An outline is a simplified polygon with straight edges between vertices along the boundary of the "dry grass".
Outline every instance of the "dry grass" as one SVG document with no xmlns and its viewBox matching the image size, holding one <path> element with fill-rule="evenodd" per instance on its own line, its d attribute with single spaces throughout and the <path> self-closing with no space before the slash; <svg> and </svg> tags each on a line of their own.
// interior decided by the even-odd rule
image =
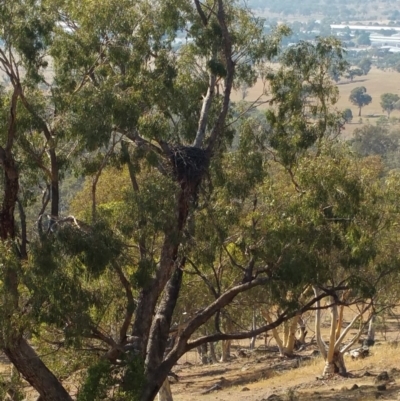
<svg viewBox="0 0 400 401">
<path fill-rule="evenodd" d="M 347 124 L 343 134 L 345 138 L 351 137 L 355 129 L 361 127 L 367 123 L 374 123 L 378 117 L 387 115 L 382 110 L 380 103 L 380 96 L 385 93 L 394 93 L 400 95 L 400 73 L 393 71 L 383 71 L 373 67 L 367 76 L 358 77 L 352 82 L 345 80 L 340 81 L 338 86 L 340 95 L 338 103 L 335 107 L 339 110 L 343 110 L 349 108 L 352 110 L 354 118 L 352 124 Z M 349 102 L 349 96 L 352 89 L 359 86 L 365 86 L 368 92 L 372 97 L 372 102 L 367 106 L 362 109 L 362 123 L 359 122 L 358 112 L 358 108 Z M 251 102 L 259 98 L 263 93 L 264 87 L 261 79 L 255 86 L 249 89 L 245 100 Z M 233 101 L 239 101 L 242 97 L 241 91 L 236 91 L 232 96 Z M 400 111 L 393 111 L 390 117 L 400 118 Z M 260 106 L 261 110 L 267 108 L 267 103 Z M 261 100 L 266 100 L 268 97 L 262 96 Z"/>
</svg>

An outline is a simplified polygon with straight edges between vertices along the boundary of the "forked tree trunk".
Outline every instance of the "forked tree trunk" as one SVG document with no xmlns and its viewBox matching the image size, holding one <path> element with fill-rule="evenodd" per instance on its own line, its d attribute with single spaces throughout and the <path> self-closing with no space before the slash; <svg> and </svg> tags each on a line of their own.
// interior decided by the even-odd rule
<svg viewBox="0 0 400 401">
<path fill-rule="evenodd" d="M 307 335 L 306 325 L 303 318 L 300 315 L 298 325 L 298 329 L 300 332 L 300 334 L 297 339 L 300 344 L 305 344 L 306 335 Z"/>
<path fill-rule="evenodd" d="M 348 343 L 343 348 L 341 345 L 344 339 L 358 320 L 362 317 L 372 304 L 370 304 L 363 308 L 341 332 L 337 326 L 342 324 L 343 314 L 338 314 L 337 306 L 334 302 L 333 297 L 330 297 L 331 307 L 331 323 L 329 344 L 326 344 L 323 340 L 321 334 L 321 319 L 320 302 L 316 302 L 316 317 L 315 321 L 316 337 L 317 344 L 322 355 L 325 361 L 325 367 L 322 376 L 334 374 L 339 374 L 343 376 L 347 376 L 347 371 L 345 365 L 343 356 L 359 338 L 365 325 L 361 324 L 358 331 Z M 318 296 L 319 291 L 315 287 L 313 288 L 315 296 Z"/>
<path fill-rule="evenodd" d="M 158 401 L 173 401 L 173 398 L 170 386 L 168 379 L 166 379 L 160 389 L 158 393 Z"/>
<path fill-rule="evenodd" d="M 285 347 L 285 355 L 288 356 L 293 356 L 295 346 L 296 342 L 296 338 L 295 334 L 297 329 L 297 325 L 300 317 L 300 315 L 296 315 L 287 323 L 289 323 L 288 328 L 289 328 L 288 333 L 288 337 L 286 338 Z"/>
<path fill-rule="evenodd" d="M 299 321 L 300 315 L 296 315 L 291 319 L 284 324 L 283 341 L 275 327 L 272 331 L 273 336 L 277 344 L 279 350 L 280 356 L 291 357 L 293 356 L 296 339 L 295 335 L 298 321 Z M 262 311 L 262 315 L 268 324 L 272 324 L 273 320 L 267 311 Z"/>
<path fill-rule="evenodd" d="M 343 376 L 347 376 L 347 371 L 345 365 L 343 355 L 343 353 L 339 351 L 335 351 L 330 361 L 326 360 L 326 362 L 323 374 L 324 376 L 328 376 L 334 374 L 338 374 Z"/>
</svg>

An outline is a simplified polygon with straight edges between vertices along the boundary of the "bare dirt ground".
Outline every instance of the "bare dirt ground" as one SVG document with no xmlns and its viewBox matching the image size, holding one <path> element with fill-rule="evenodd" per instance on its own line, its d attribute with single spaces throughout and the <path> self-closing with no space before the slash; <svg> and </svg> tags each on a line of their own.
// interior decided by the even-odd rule
<svg viewBox="0 0 400 401">
<path fill-rule="evenodd" d="M 250 401 L 283 400 L 328 400 L 332 401 L 347 400 L 355 400 L 359 401 L 379 398 L 389 400 L 397 400 L 400 395 L 400 372 L 398 360 L 387 361 L 385 356 L 398 352 L 397 347 L 385 345 L 377 345 L 371 352 L 371 356 L 359 361 L 346 360 L 349 371 L 349 377 L 334 376 L 329 379 L 323 380 L 317 379 L 323 368 L 323 360 L 319 356 L 310 359 L 311 351 L 300 353 L 301 357 L 292 359 L 283 359 L 270 355 L 257 356 L 256 354 L 248 359 L 235 359 L 230 362 L 206 366 L 194 365 L 185 365 L 177 367 L 175 371 L 179 376 L 179 382 L 171 386 L 175 401 L 181 401 L 187 400 L 194 401 L 237 401 L 246 400 Z M 378 381 L 378 375 L 385 371 L 389 373 L 389 380 L 383 381 Z M 378 390 L 378 385 L 385 384 L 385 390 Z M 215 391 L 209 391 L 215 386 Z"/>
<path fill-rule="evenodd" d="M 206 365 L 201 365 L 194 354 L 183 359 L 174 370 L 179 377 L 179 381 L 171 386 L 175 401 L 276 401 L 315 400 L 338 401 L 344 400 L 365 401 L 378 399 L 387 400 L 400 400 L 400 365 L 399 323 L 396 317 L 386 321 L 377 336 L 377 342 L 370 350 L 370 356 L 359 360 L 353 360 L 347 355 L 345 359 L 349 374 L 347 378 L 336 375 L 328 379 L 320 379 L 324 364 L 323 359 L 315 353 L 316 347 L 313 341 L 303 351 L 298 353 L 295 358 L 280 358 L 274 349 L 273 342 L 266 348 L 259 340 L 257 349 L 246 357 L 238 357 L 238 350 L 245 348 L 246 343 L 236 344 L 232 352 L 233 356 L 231 362 Z M 379 379 L 381 372 L 387 372 L 388 376 L 384 381 Z"/>
</svg>

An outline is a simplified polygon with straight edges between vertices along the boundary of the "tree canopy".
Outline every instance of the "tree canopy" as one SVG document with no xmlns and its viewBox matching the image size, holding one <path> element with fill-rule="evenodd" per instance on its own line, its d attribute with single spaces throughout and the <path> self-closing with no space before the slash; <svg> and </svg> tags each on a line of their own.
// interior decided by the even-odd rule
<svg viewBox="0 0 400 401">
<path fill-rule="evenodd" d="M 381 100 L 380 104 L 382 108 L 382 110 L 387 112 L 389 118 L 392 111 L 400 109 L 400 99 L 399 95 L 391 93 L 385 93 L 381 95 Z"/>
<path fill-rule="evenodd" d="M 368 93 L 367 95 L 367 90 L 366 88 L 362 86 L 363 87 L 357 87 L 352 90 L 350 94 L 349 99 L 353 104 L 359 107 L 359 114 L 357 115 L 361 116 L 361 108 L 371 103 L 372 99 L 372 98 Z"/>
<path fill-rule="evenodd" d="M 7 78 L 0 94 L 0 163 L 2 170 L 0 221 L 0 292 L 2 301 L 0 347 L 18 371 L 43 398 L 50 401 L 79 400 L 153 400 L 176 363 L 186 352 L 209 342 L 248 338 L 272 329 L 313 307 L 320 300 L 351 288 L 357 301 L 373 299 L 383 277 L 397 283 L 397 254 L 381 252 L 387 237 L 377 235 L 397 221 L 388 218 L 398 191 L 395 173 L 389 181 L 379 181 L 379 164 L 362 161 L 336 139 L 341 129 L 342 113 L 334 109 L 339 93 L 328 72 L 345 73 L 342 44 L 334 38 L 319 38 L 316 43 L 303 41 L 283 51 L 279 45 L 290 30 L 282 25 L 266 36 L 263 21 L 233 1 L 140 0 L 135 2 L 117 0 L 72 2 L 56 1 L 29 2 L 5 0 L 0 6 L 0 68 Z M 254 104 L 232 102 L 232 91 L 251 86 L 262 79 L 269 99 L 266 113 L 254 113 Z M 263 326 L 247 328 L 254 298 L 277 313 Z M 77 395 L 61 381 L 83 371 Z M 232 321 L 239 304 L 242 321 Z M 368 96 L 362 87 L 363 106 Z M 307 292 L 313 285 L 319 293 Z M 185 36 L 178 50 L 176 43 Z"/>
</svg>

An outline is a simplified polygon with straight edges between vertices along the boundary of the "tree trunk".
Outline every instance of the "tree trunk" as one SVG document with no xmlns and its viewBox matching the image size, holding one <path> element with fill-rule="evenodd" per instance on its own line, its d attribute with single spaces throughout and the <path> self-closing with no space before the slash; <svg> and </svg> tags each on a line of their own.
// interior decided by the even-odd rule
<svg viewBox="0 0 400 401">
<path fill-rule="evenodd" d="M 215 344 L 214 342 L 210 342 L 209 345 L 210 346 L 209 351 L 210 358 L 213 364 L 218 362 L 215 351 Z"/>
<path fill-rule="evenodd" d="M 305 342 L 306 336 L 307 334 L 306 325 L 303 318 L 299 316 L 298 329 L 300 332 L 300 334 L 298 338 L 297 339 L 300 344 L 304 344 Z"/>
<path fill-rule="evenodd" d="M 172 393 L 171 391 L 170 384 L 167 377 L 165 380 L 158 393 L 158 401 L 173 401 Z"/>
<path fill-rule="evenodd" d="M 338 374 L 342 376 L 347 376 L 347 370 L 345 366 L 343 355 L 340 351 L 334 353 L 332 359 L 330 360 L 328 359 L 324 362 L 326 362 L 323 374 L 323 376 L 328 376 L 334 374 Z"/>
<path fill-rule="evenodd" d="M 373 315 L 369 321 L 367 338 L 364 345 L 370 346 L 374 345 L 375 341 L 375 315 Z"/>
<path fill-rule="evenodd" d="M 23 376 L 35 389 L 45 401 L 72 401 L 72 399 L 60 382 L 41 360 L 36 353 L 23 337 L 20 337 L 9 341 L 11 342 L 8 346 L 3 348 L 3 351 L 16 368 Z"/>
<path fill-rule="evenodd" d="M 361 117 L 361 107 L 359 107 L 359 112 L 358 116 Z"/>
<path fill-rule="evenodd" d="M 220 362 L 226 362 L 230 359 L 231 355 L 230 354 L 231 340 L 225 340 L 223 341 L 222 342 L 222 352 Z"/>
<path fill-rule="evenodd" d="M 294 348 L 295 348 L 296 340 L 295 334 L 297 329 L 297 325 L 300 317 L 300 315 L 295 315 L 292 319 L 288 321 L 288 335 L 285 346 L 285 351 L 284 349 L 285 356 L 289 356 L 289 357 L 293 356 Z"/>
<path fill-rule="evenodd" d="M 255 330 L 256 328 L 256 314 L 254 309 L 253 308 L 252 323 L 252 330 Z M 251 338 L 250 343 L 250 349 L 253 350 L 255 348 L 256 336 L 255 336 Z"/>
<path fill-rule="evenodd" d="M 201 363 L 204 364 L 208 364 L 208 348 L 207 343 L 205 343 L 203 344 L 197 348 L 198 353 L 200 358 Z"/>
</svg>

